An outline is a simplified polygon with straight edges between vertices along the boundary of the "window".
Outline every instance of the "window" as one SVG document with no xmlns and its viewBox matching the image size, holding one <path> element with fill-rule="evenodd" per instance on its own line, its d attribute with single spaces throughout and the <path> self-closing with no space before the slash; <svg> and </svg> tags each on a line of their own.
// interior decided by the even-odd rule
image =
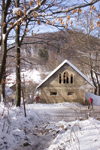
<svg viewBox="0 0 100 150">
<path fill-rule="evenodd" d="M 50 92 L 51 97 L 53 95 L 57 95 L 57 92 Z"/>
<path fill-rule="evenodd" d="M 63 83 L 66 83 L 66 73 L 64 73 L 63 78 Z"/>
<path fill-rule="evenodd" d="M 69 83 L 69 75 L 67 71 L 66 75 L 67 73 L 67 78 L 66 83 Z"/>
<path fill-rule="evenodd" d="M 68 96 L 70 96 L 74 94 L 74 92 L 68 92 Z"/>
<path fill-rule="evenodd" d="M 64 85 L 66 82 L 68 85 L 69 81 L 69 76 L 68 72 L 64 72 L 63 77 L 63 81 Z"/>
<path fill-rule="evenodd" d="M 73 74 L 69 75 L 69 73 L 68 72 L 64 72 L 61 78 L 61 72 L 59 75 L 59 84 L 64 83 L 65 84 L 69 84 L 67 83 L 73 84 L 73 79 L 74 81 Z"/>
<path fill-rule="evenodd" d="M 70 83 L 73 84 L 73 74 L 71 74 L 71 78 Z"/>
<path fill-rule="evenodd" d="M 61 85 L 61 74 L 59 74 L 59 82 Z"/>
</svg>

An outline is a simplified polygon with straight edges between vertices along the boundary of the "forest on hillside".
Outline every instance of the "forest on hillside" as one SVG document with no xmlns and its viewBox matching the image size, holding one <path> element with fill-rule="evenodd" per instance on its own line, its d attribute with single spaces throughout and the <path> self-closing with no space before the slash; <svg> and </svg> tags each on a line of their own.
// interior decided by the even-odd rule
<svg viewBox="0 0 100 150">
<path fill-rule="evenodd" d="M 27 69 L 37 68 L 39 65 L 48 71 L 51 71 L 59 65 L 63 60 L 67 59 L 71 62 L 77 67 L 85 74 L 90 72 L 90 58 L 92 62 L 94 62 L 98 61 L 98 68 L 99 66 L 99 61 L 100 59 L 98 53 L 99 55 L 100 48 L 99 50 L 100 42 L 99 38 L 89 35 L 73 30 L 67 30 L 65 31 L 58 31 L 58 32 L 38 34 L 30 37 L 28 36 L 25 38 L 21 47 L 21 68 Z M 14 68 L 14 63 L 15 61 L 13 60 L 15 55 L 15 51 L 14 48 L 8 52 L 7 62 L 8 62 L 9 70 L 11 66 L 12 67 Z M 14 69 L 11 70 L 14 71 Z M 13 62 L 13 63 L 9 63 L 12 62 Z M 98 55 L 98 59 L 97 57 Z"/>
</svg>

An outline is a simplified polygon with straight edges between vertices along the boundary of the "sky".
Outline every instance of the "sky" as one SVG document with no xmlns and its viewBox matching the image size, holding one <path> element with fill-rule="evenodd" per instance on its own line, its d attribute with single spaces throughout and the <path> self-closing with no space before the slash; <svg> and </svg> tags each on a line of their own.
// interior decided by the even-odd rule
<svg viewBox="0 0 100 150">
<path fill-rule="evenodd" d="M 41 25 L 34 25 L 36 26 L 33 25 L 33 29 L 32 29 L 34 34 L 42 33 L 47 32 L 55 32 L 59 30 L 60 29 L 62 29 L 60 26 L 59 29 L 53 26 L 47 25 L 46 27 L 44 23 L 41 23 Z M 85 4 L 89 2 L 91 0 L 73 0 L 75 1 L 71 0 L 67 0 L 63 2 L 65 9 L 67 5 L 68 6 L 75 6 L 81 4 Z M 76 28 L 74 27 L 78 28 L 82 28 L 81 27 L 77 25 L 78 27 L 76 27 L 75 21 L 74 17 L 76 17 L 76 14 L 75 16 L 71 16 L 73 17 L 69 20 L 73 20 L 73 28 Z M 70 21 L 69 21 L 68 25 L 68 29 L 72 29 L 72 27 L 70 25 Z M 15 42 L 11 37 L 10 39 L 10 44 Z M 97 4 L 95 4 L 97 10 L 99 7 L 99 1 Z M 62 16 L 63 15 L 57 14 L 56 17 Z M 83 8 L 83 10 L 85 10 L 90 7 L 85 7 L 87 8 Z M 29 35 L 27 36 L 31 35 L 31 32 L 26 34 Z M 14 33 L 14 29 L 13 31 L 12 29 L 11 34 Z M 59 2 L 59 0 L 56 1 Z M 70 15 L 70 14 L 71 13 L 67 14 Z M 48 12 L 50 11 L 49 9 Z M 33 24 L 35 23 L 31 23 Z M 30 27 L 32 27 L 31 25 Z M 51 9 L 52 11 L 52 8 Z M 64 31 L 64 28 L 63 29 Z"/>
<path fill-rule="evenodd" d="M 43 24 L 41 23 L 41 25 L 40 26 L 37 26 L 34 28 L 34 33 L 44 33 L 44 32 L 56 32 L 56 31 L 59 31 L 59 29 L 61 29 L 64 30 L 64 27 L 62 28 L 62 27 L 57 28 L 53 26 L 47 25 L 46 27 L 45 24 Z M 75 29 L 76 28 L 76 29 L 81 29 L 81 25 L 76 24 L 76 23 L 78 20 L 76 21 L 76 18 L 78 18 L 78 14 L 76 13 L 74 15 L 71 15 L 71 13 L 68 13 L 67 15 L 65 15 L 66 16 L 64 20 L 64 22 L 66 22 L 66 17 L 67 17 L 67 15 L 71 15 L 71 19 L 68 21 L 68 28 L 67 29 L 73 29 L 74 28 Z M 91 1 L 90 0 L 75 0 L 73 1 L 73 0 L 71 0 L 69 1 L 69 0 L 63 2 L 63 5 L 65 3 L 65 6 L 70 6 L 71 8 L 72 6 L 80 5 L 80 4 L 86 4 Z M 83 14 L 82 14 L 84 16 L 84 11 L 89 10 L 91 8 L 88 6 L 88 7 L 82 8 L 82 12 Z M 94 5 L 96 8 L 97 12 L 99 8 L 99 2 L 98 2 Z M 57 14 L 56 17 L 59 17 L 59 16 L 62 17 L 63 16 L 63 14 Z M 73 21 L 73 26 L 70 25 L 71 20 Z M 60 25 L 60 23 L 57 23 L 56 19 L 55 21 L 57 24 Z M 81 13 L 80 13 L 80 17 L 81 17 Z M 94 35 L 96 34 L 93 33 Z M 94 32 L 96 32 L 96 30 Z M 84 30 L 85 30 L 85 27 Z M 35 29 L 37 29 L 35 30 Z M 59 2 L 59 1 L 58 1 Z M 65 26 L 65 25 L 64 25 Z"/>
</svg>

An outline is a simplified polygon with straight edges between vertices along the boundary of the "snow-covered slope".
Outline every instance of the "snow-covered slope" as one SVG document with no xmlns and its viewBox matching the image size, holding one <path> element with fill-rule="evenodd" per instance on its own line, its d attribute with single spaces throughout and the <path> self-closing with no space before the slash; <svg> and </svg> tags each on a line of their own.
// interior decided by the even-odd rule
<svg viewBox="0 0 100 150">
<path fill-rule="evenodd" d="M 36 83 L 40 83 L 41 81 L 41 72 L 37 71 L 39 70 L 34 69 L 33 70 L 29 70 L 25 71 L 23 70 L 21 73 L 21 81 L 23 81 L 24 80 L 26 84 L 30 82 Z M 14 73 L 10 75 L 9 75 L 6 80 L 7 80 L 7 82 L 6 86 L 9 86 L 10 87 L 16 83 L 16 74 Z"/>
</svg>

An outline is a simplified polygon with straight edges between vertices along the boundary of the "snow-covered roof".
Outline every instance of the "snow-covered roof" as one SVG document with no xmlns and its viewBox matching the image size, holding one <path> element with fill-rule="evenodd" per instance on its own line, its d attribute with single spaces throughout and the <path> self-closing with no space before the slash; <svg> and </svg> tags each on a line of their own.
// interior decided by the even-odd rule
<svg viewBox="0 0 100 150">
<path fill-rule="evenodd" d="M 57 71 L 65 64 L 67 63 L 67 64 L 71 66 L 69 67 L 71 67 L 83 77 L 89 84 L 95 88 L 95 87 L 84 74 L 80 71 L 78 71 L 80 70 L 71 63 L 67 60 L 65 60 L 56 68 L 43 80 L 36 88 L 38 88 L 45 82 Z"/>
</svg>

